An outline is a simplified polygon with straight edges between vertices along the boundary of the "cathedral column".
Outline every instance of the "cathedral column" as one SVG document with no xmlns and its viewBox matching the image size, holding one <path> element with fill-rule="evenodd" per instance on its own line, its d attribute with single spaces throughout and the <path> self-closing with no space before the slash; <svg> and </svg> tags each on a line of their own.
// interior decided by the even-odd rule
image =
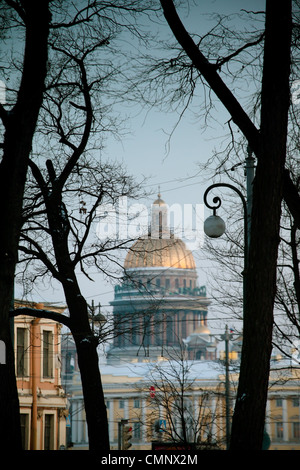
<svg viewBox="0 0 300 470">
<path fill-rule="evenodd" d="M 282 412 L 283 430 L 283 441 L 288 441 L 288 420 L 287 405 L 287 401 L 284 397 L 282 400 Z"/>
<path fill-rule="evenodd" d="M 146 442 L 147 440 L 147 416 L 146 412 L 147 408 L 147 404 L 146 399 L 143 398 L 142 401 L 141 405 L 142 407 L 142 411 L 141 430 L 141 436 L 143 441 Z"/>
</svg>

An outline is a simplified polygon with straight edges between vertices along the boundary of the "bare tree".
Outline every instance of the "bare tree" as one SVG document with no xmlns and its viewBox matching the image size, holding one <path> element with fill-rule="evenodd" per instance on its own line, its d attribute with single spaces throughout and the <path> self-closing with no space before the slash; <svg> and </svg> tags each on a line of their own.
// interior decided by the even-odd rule
<svg viewBox="0 0 300 470">
<path fill-rule="evenodd" d="M 0 339 L 6 344 L 6 364 L 0 368 L 0 434 L 1 448 L 6 450 L 11 449 L 15 450 L 20 448 L 21 442 L 19 419 L 19 406 L 14 367 L 14 358 L 9 317 L 9 312 L 13 298 L 14 288 L 14 276 L 18 253 L 18 246 L 24 188 L 32 143 L 43 95 L 47 66 L 47 54 L 50 14 L 47 1 L 43 0 L 37 3 L 32 1 L 3 2 L 0 15 L 2 26 L 2 35 L 7 39 L 15 27 L 20 36 L 24 50 L 16 95 L 13 103 L 0 103 L 0 115 L 2 127 L 2 156 L 0 166 L 0 190 L 2 205 L 2 226 L 0 238 L 1 253 L 0 272 Z M 3 55 L 1 59 L 3 65 Z"/>
<path fill-rule="evenodd" d="M 47 132 L 54 157 L 46 159 L 44 170 L 37 158 L 29 160 L 32 177 L 28 182 L 24 208 L 20 250 L 24 254 L 23 261 L 27 263 L 27 268 L 32 268 L 28 261 L 37 260 L 43 264 L 38 266 L 33 281 L 47 272 L 62 285 L 68 307 L 69 317 L 58 316 L 57 320 L 65 324 L 71 330 L 76 346 L 83 390 L 88 428 L 90 449 L 104 451 L 109 449 L 107 417 L 98 362 L 97 346 L 98 342 L 90 327 L 88 305 L 82 294 L 77 277 L 77 267 L 88 277 L 89 265 L 93 265 L 104 272 L 108 271 L 106 264 L 112 252 L 129 241 L 111 239 L 99 240 L 93 232 L 96 228 L 97 211 L 100 205 L 106 203 L 116 204 L 118 197 L 133 196 L 139 187 L 117 164 L 103 163 L 91 155 L 91 149 L 101 137 L 105 123 L 102 113 L 109 111 L 99 106 L 97 99 L 104 90 L 105 80 L 112 80 L 112 72 L 108 69 L 103 73 L 92 67 L 96 52 L 101 56 L 99 50 L 105 48 L 109 41 L 107 37 L 99 37 L 88 45 L 86 35 L 82 41 L 77 38 L 75 47 L 71 48 L 67 38 L 64 45 L 58 45 L 56 40 L 52 44 L 52 49 L 56 54 L 51 58 L 62 65 L 52 75 L 47 83 L 40 128 L 43 135 L 42 145 L 45 145 Z M 78 208 L 74 203 L 74 195 L 81 204 Z M 41 138 L 38 132 L 37 141 Z"/>
<path fill-rule="evenodd" d="M 72 317 L 72 325 L 67 317 L 65 321 L 72 329 L 76 343 L 82 352 L 80 361 L 85 385 L 93 384 L 87 412 L 92 421 L 91 432 L 91 448 L 108 449 L 107 435 L 101 435 L 106 422 L 106 415 L 94 339 L 90 334 L 86 303 L 81 295 L 75 274 L 75 266 L 80 265 L 83 272 L 87 262 L 84 251 L 98 204 L 103 201 L 106 191 L 101 185 L 99 171 L 110 173 L 111 183 L 119 185 L 120 194 L 125 194 L 129 179 L 111 163 L 104 168 L 103 163 L 95 166 L 87 157 L 88 152 L 103 145 L 103 137 L 113 126 L 113 117 L 108 112 L 113 102 L 120 98 L 122 91 L 116 76 L 123 77 L 121 69 L 121 56 L 117 56 L 118 49 L 109 45 L 119 31 L 124 30 L 129 34 L 142 34 L 137 28 L 136 15 L 147 11 L 152 2 L 121 1 L 116 3 L 79 1 L 75 4 L 66 4 L 58 0 L 53 2 L 39 2 L 39 6 L 31 2 L 7 2 L 1 13 L 1 20 L 8 32 L 11 25 L 15 27 L 11 40 L 15 49 L 12 61 L 8 64 L 8 54 L 3 54 L 1 58 L 6 77 L 10 78 L 8 89 L 10 110 L 1 105 L 1 116 L 4 132 L 3 155 L 1 166 L 1 192 L 5 207 L 3 219 L 6 230 L 2 232 L 3 262 L 1 266 L 1 310 L 1 334 L 7 346 L 7 366 L 4 371 L 2 404 L 4 441 L 10 440 L 15 443 L 20 430 L 17 424 L 18 405 L 13 366 L 14 359 L 11 344 L 8 313 L 13 297 L 13 282 L 20 228 L 23 222 L 22 248 L 27 256 L 42 259 L 53 276 L 62 282 Z M 88 166 L 91 174 L 95 171 L 92 181 L 95 187 L 98 181 L 97 193 L 81 227 L 83 238 L 68 218 L 66 207 L 66 197 L 71 199 L 74 189 L 66 190 L 66 183 L 83 173 Z M 23 66 L 19 61 L 17 27 L 26 32 L 26 43 Z M 21 211 L 25 181 L 28 165 L 34 178 L 28 184 L 34 192 L 27 193 L 22 220 Z M 55 257 L 55 265 L 51 261 L 51 254 L 43 244 L 44 254 L 38 243 L 47 239 L 51 241 Z M 32 145 L 38 114 L 42 104 L 39 124 L 39 131 Z M 93 378 L 84 366 L 89 363 L 96 373 Z M 75 190 L 77 195 L 88 191 L 83 186 Z M 69 246 L 69 234 L 76 245 L 76 250 Z M 86 159 L 80 168 L 79 160 L 84 151 Z M 14 84 L 15 73 L 20 79 L 20 87 Z M 100 59 L 96 55 L 100 47 L 105 51 Z M 91 97 L 98 94 L 98 100 L 91 103 Z M 93 256 L 97 259 L 98 248 L 94 247 Z M 102 252 L 109 253 L 109 247 L 102 247 Z M 13 439 L 7 429 L 12 429 Z M 59 138 L 53 138 L 53 130 Z M 87 64 L 87 57 L 93 59 Z M 114 87 L 114 95 L 110 94 Z"/>
<path fill-rule="evenodd" d="M 150 411 L 149 422 L 145 423 L 151 430 L 150 434 L 154 435 L 154 440 L 188 448 L 201 449 L 217 449 L 222 446 L 224 438 L 224 429 L 219 428 L 224 402 L 224 390 L 221 384 L 214 390 L 208 390 L 199 386 L 193 370 L 194 362 L 186 359 L 184 349 L 174 351 L 169 359 L 150 365 L 147 380 L 147 387 L 141 385 L 143 393 L 148 397 Z"/>
<path fill-rule="evenodd" d="M 205 40 L 210 37 L 217 41 L 217 33 L 213 30 L 210 35 L 190 35 L 180 19 L 172 0 L 160 0 L 165 18 L 177 42 L 177 58 L 168 62 L 170 75 L 175 84 L 176 76 L 172 64 L 182 72 L 190 86 L 191 97 L 199 80 L 209 89 L 209 98 L 214 94 L 230 115 L 230 129 L 234 137 L 233 124 L 242 133 L 257 159 L 256 175 L 253 185 L 253 204 L 248 268 L 245 274 L 245 309 L 243 329 L 244 339 L 238 392 L 233 420 L 231 446 L 233 450 L 246 448 L 261 449 L 262 444 L 273 327 L 273 312 L 276 289 L 276 278 L 280 223 L 282 198 L 287 205 L 297 227 L 300 227 L 299 206 L 300 197 L 286 166 L 288 115 L 290 100 L 290 81 L 292 18 L 291 1 L 279 6 L 267 0 L 263 26 L 250 39 L 245 41 L 237 48 L 233 42 L 230 50 L 224 50 L 224 41 L 216 59 L 208 46 L 205 50 Z M 255 65 L 251 52 L 254 46 L 259 46 L 259 52 L 254 56 L 260 60 L 255 67 L 262 72 L 257 74 L 258 98 L 249 113 L 239 99 L 238 91 L 232 92 L 225 79 L 232 60 L 238 62 L 240 54 L 249 51 L 248 66 Z M 177 88 L 179 99 L 184 95 L 184 87 Z M 277 52 L 277 60 L 274 62 L 274 47 Z M 280 71 L 277 66 L 279 60 L 281 65 Z M 218 38 L 227 38 L 224 34 Z"/>
</svg>

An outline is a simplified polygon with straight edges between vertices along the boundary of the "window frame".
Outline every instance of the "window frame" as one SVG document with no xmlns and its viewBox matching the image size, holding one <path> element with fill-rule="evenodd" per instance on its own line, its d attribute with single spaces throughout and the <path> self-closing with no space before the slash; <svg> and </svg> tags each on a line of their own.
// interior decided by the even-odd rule
<svg viewBox="0 0 300 470">
<path fill-rule="evenodd" d="M 27 327 L 19 325 L 21 326 L 16 326 L 16 378 L 25 378 L 29 379 L 29 359 L 30 361 L 29 346 L 30 343 L 29 338 L 29 331 Z M 19 334 L 22 330 L 23 336 L 23 341 L 24 339 L 23 345 L 20 345 L 19 340 Z M 22 360 L 22 367 L 23 371 L 21 371 L 19 357 L 20 353 L 19 352 L 22 347 L 22 354 L 21 352 Z"/>
<path fill-rule="evenodd" d="M 41 381 L 53 381 L 55 377 L 55 367 L 54 358 L 55 360 L 54 340 L 55 336 L 54 329 L 50 327 L 43 327 L 41 333 Z M 51 342 L 48 337 L 46 342 L 45 340 L 45 336 L 51 334 Z M 45 352 L 48 356 L 46 358 Z M 47 364 L 45 363 L 47 359 Z"/>
</svg>

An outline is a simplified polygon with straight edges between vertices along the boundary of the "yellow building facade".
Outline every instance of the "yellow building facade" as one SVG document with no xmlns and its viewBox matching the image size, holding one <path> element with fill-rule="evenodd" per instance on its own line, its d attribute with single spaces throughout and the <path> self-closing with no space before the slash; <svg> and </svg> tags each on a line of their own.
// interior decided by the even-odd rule
<svg viewBox="0 0 300 470">
<path fill-rule="evenodd" d="M 68 414 L 66 394 L 61 384 L 61 352 L 60 347 L 61 343 L 60 336 L 61 325 L 53 321 L 32 316 L 19 315 L 14 318 L 14 341 L 16 374 L 20 408 L 20 414 L 23 450 L 56 450 L 66 447 L 66 421 Z M 59 311 L 59 309 L 41 304 L 19 302 L 15 301 L 15 308 L 29 307 L 33 309 L 43 309 Z"/>
<path fill-rule="evenodd" d="M 272 368 L 277 370 L 271 371 L 269 389 L 269 396 L 266 413 L 266 429 L 271 439 L 271 450 L 300 450 L 300 373 L 299 364 L 289 364 L 289 367 L 281 367 L 282 360 L 272 362 Z"/>
<path fill-rule="evenodd" d="M 121 420 L 126 420 L 132 429 L 132 449 L 139 450 L 150 450 L 154 443 L 174 445 L 196 442 L 203 447 L 221 447 L 224 440 L 225 427 L 225 419 L 224 382 L 219 380 L 220 372 L 216 371 L 209 362 L 187 362 L 183 364 L 176 362 L 162 360 L 158 363 L 140 363 L 128 365 L 127 375 L 124 367 L 110 374 L 108 370 L 103 370 L 104 389 L 108 411 L 108 415 L 111 449 L 118 449 L 120 440 L 119 431 L 119 424 Z M 187 369 L 189 369 L 189 377 L 185 376 Z M 200 371 L 199 380 L 195 375 Z"/>
<path fill-rule="evenodd" d="M 188 361 L 183 363 L 185 378 L 182 383 L 180 370 L 181 364 L 163 360 L 158 363 L 129 363 L 121 365 L 103 365 L 101 369 L 102 379 L 108 414 L 110 445 L 112 450 L 120 450 L 120 424 L 124 419 L 132 429 L 131 450 L 150 450 L 155 446 L 168 443 L 172 445 L 191 442 L 203 449 L 226 449 L 226 396 L 224 364 L 220 361 Z M 299 433 L 300 419 L 299 397 L 300 393 L 300 371 L 296 368 L 292 368 L 283 361 L 277 361 L 271 364 L 274 369 L 271 373 L 265 425 L 266 437 L 266 450 L 300 450 L 300 437 Z M 88 449 L 87 431 L 80 380 L 80 374 L 74 374 L 72 404 L 72 440 L 75 449 Z M 229 427 L 235 401 L 235 392 L 238 382 L 238 375 L 231 370 L 230 377 L 229 400 L 230 404 Z M 182 394 L 184 399 L 180 401 Z"/>
</svg>

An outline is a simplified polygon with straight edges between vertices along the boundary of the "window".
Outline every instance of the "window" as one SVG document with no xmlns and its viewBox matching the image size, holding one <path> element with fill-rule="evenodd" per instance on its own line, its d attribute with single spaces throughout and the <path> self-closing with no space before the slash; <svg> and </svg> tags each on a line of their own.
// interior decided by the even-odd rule
<svg viewBox="0 0 300 470">
<path fill-rule="evenodd" d="M 167 319 L 167 333 L 166 331 L 167 339 L 167 345 L 172 345 L 175 340 L 174 322 L 174 319 L 170 316 L 168 316 Z"/>
<path fill-rule="evenodd" d="M 65 366 L 65 370 L 66 374 L 72 374 L 74 371 L 74 364 L 75 362 L 74 357 L 74 353 L 70 351 L 66 353 Z"/>
<path fill-rule="evenodd" d="M 54 450 L 54 415 L 50 414 L 45 414 L 44 427 L 44 450 Z"/>
<path fill-rule="evenodd" d="M 283 439 L 283 424 L 282 422 L 278 422 L 276 423 L 275 424 L 275 435 L 276 439 L 280 439 L 279 440 Z"/>
<path fill-rule="evenodd" d="M 120 400 L 119 403 L 119 407 L 120 409 L 124 409 L 124 400 Z"/>
<path fill-rule="evenodd" d="M 300 439 L 300 422 L 293 422 L 292 425 L 292 435 L 293 439 L 298 439 L 296 440 Z"/>
<path fill-rule="evenodd" d="M 300 406 L 300 402 L 299 397 L 295 397 L 297 398 L 293 398 L 292 402 L 292 406 L 294 407 L 298 407 Z"/>
<path fill-rule="evenodd" d="M 43 330 L 43 378 L 53 378 L 53 335 L 52 331 Z"/>
<path fill-rule="evenodd" d="M 134 398 L 134 408 L 140 408 L 140 400 L 136 398 L 135 400 Z"/>
<path fill-rule="evenodd" d="M 201 349 L 197 351 L 196 352 L 196 360 L 201 360 L 205 359 L 205 349 L 201 350 Z"/>
<path fill-rule="evenodd" d="M 16 337 L 17 335 L 17 359 L 16 357 L 17 362 L 16 366 L 17 372 L 17 376 L 21 377 L 25 377 L 29 375 L 28 366 L 28 334 L 27 329 L 22 327 L 18 327 Z"/>
<path fill-rule="evenodd" d="M 29 415 L 27 414 L 21 413 L 20 416 L 21 437 L 22 441 L 22 449 L 24 450 L 28 450 L 28 446 L 29 426 Z"/>
<path fill-rule="evenodd" d="M 276 407 L 282 407 L 282 400 L 283 399 L 280 398 L 276 399 Z"/>
<path fill-rule="evenodd" d="M 131 341 L 133 345 L 137 345 L 138 343 L 138 333 L 139 323 L 139 319 L 135 318 L 133 318 L 131 324 Z"/>
<path fill-rule="evenodd" d="M 137 422 L 134 422 L 133 425 L 133 439 L 136 440 L 140 440 L 141 438 L 141 423 Z"/>
</svg>

